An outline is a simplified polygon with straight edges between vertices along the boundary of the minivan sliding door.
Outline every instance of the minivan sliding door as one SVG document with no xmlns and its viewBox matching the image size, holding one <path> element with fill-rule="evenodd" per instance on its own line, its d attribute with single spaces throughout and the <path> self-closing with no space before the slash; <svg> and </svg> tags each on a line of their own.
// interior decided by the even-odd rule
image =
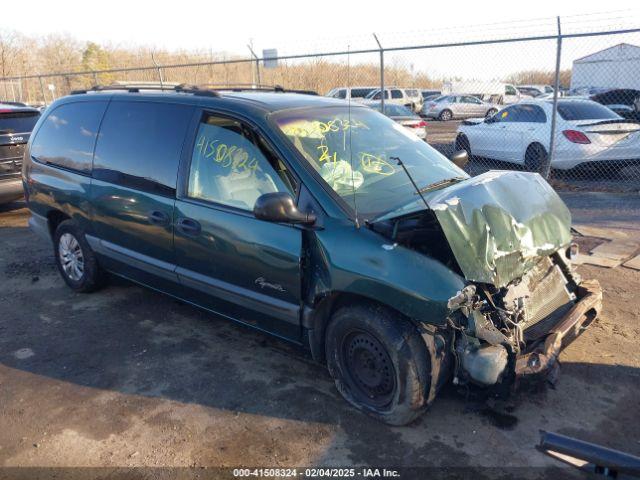
<svg viewBox="0 0 640 480">
<path fill-rule="evenodd" d="M 170 293 L 180 289 L 175 272 L 175 257 L 173 247 L 173 218 L 177 173 L 186 132 L 195 107 L 143 99 L 130 99 L 114 98 L 109 105 L 102 123 L 95 151 L 92 186 L 92 203 L 96 238 L 91 239 L 92 245 L 109 268 L 134 280 Z"/>
</svg>

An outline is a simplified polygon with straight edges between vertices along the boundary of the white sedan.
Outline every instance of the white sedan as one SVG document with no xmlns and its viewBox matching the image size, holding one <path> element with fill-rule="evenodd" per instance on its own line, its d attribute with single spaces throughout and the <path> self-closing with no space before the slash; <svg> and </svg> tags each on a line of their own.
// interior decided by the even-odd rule
<svg viewBox="0 0 640 480">
<path fill-rule="evenodd" d="M 640 160 L 640 123 L 624 119 L 608 108 L 593 101 L 581 99 L 559 99 L 558 104 L 558 114 L 556 120 L 556 136 L 552 167 L 566 170 L 587 162 L 608 162 L 624 160 Z M 549 149 L 551 132 L 552 100 L 531 100 L 508 106 L 491 117 L 464 121 L 457 129 L 456 149 L 465 150 L 471 155 L 522 164 L 529 170 L 538 171 L 542 163 L 546 160 Z"/>
</svg>

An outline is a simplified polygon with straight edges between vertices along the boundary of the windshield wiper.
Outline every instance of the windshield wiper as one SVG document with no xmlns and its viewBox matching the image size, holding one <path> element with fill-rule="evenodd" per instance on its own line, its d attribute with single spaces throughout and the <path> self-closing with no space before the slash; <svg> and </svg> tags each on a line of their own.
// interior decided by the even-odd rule
<svg viewBox="0 0 640 480">
<path fill-rule="evenodd" d="M 396 156 L 394 157 L 390 156 L 389 158 L 396 161 L 402 168 L 405 172 L 411 183 L 415 189 L 417 193 L 418 194 L 419 194 L 423 202 L 427 208 L 428 209 L 430 208 L 420 189 L 418 187 L 413 178 L 410 174 L 408 170 L 400 158 Z"/>
<path fill-rule="evenodd" d="M 453 178 L 444 179 L 430 184 L 417 190 L 419 194 L 425 193 L 453 183 L 456 183 L 466 179 L 463 177 L 451 177 Z"/>
</svg>

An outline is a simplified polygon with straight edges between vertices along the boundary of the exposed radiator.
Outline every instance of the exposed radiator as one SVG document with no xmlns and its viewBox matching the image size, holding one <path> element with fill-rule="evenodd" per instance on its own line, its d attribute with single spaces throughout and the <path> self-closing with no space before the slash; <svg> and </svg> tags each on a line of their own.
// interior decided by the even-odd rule
<svg viewBox="0 0 640 480">
<path fill-rule="evenodd" d="M 524 302 L 524 330 L 526 338 L 536 338 L 546 333 L 564 314 L 574 304 L 575 296 L 566 287 L 567 280 L 559 267 L 553 264 L 550 258 L 546 257 L 524 276 L 518 285 L 511 285 L 504 297 L 504 302 L 507 308 L 515 308 L 520 297 Z"/>
</svg>

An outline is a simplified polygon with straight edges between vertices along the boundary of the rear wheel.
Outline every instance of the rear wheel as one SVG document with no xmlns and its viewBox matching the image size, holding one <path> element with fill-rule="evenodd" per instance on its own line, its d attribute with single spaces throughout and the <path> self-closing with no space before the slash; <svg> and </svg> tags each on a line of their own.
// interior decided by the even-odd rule
<svg viewBox="0 0 640 480">
<path fill-rule="evenodd" d="M 547 153 L 545 149 L 541 144 L 537 143 L 532 143 L 527 149 L 525 153 L 525 162 L 524 160 L 525 169 L 532 172 L 539 172 L 543 164 L 547 158 Z"/>
<path fill-rule="evenodd" d="M 444 109 L 440 114 L 438 118 L 442 121 L 448 121 L 452 119 L 453 117 L 453 115 L 451 111 L 447 109 Z"/>
<path fill-rule="evenodd" d="M 498 109 L 492 108 L 486 112 L 485 118 L 489 118 L 496 114 Z"/>
<path fill-rule="evenodd" d="M 66 220 L 59 224 L 54 235 L 54 252 L 59 272 L 68 286 L 77 292 L 86 293 L 94 291 L 103 285 L 104 275 L 98 264 L 95 254 L 90 247 L 81 228 L 73 220 Z"/>
<path fill-rule="evenodd" d="M 360 410 L 391 425 L 404 425 L 418 417 L 427 407 L 432 382 L 430 357 L 425 343 L 414 326 L 398 314 L 376 305 L 360 304 L 341 308 L 333 316 L 327 329 L 326 346 L 327 365 L 337 388 L 345 399 Z"/>
</svg>

